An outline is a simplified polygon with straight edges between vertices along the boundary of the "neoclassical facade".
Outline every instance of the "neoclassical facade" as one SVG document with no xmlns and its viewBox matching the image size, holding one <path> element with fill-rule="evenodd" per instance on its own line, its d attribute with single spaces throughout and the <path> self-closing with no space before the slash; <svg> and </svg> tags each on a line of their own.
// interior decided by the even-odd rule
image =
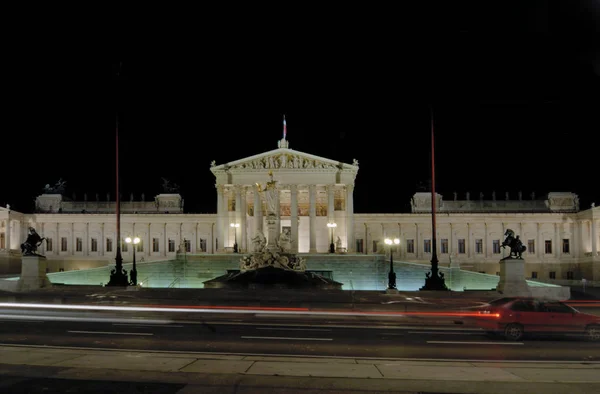
<svg viewBox="0 0 600 394">
<path fill-rule="evenodd" d="M 338 254 L 352 256 L 387 252 L 384 242 L 385 237 L 399 238 L 401 242 L 394 250 L 395 260 L 428 264 L 431 258 L 431 193 L 415 193 L 411 213 L 363 214 L 354 212 L 354 188 L 359 162 L 344 163 L 293 150 L 286 139 L 282 139 L 275 150 L 223 164 L 212 163 L 210 170 L 215 176 L 217 214 L 184 214 L 182 197 L 176 193 L 164 193 L 147 202 L 144 197 L 121 202 L 121 241 L 123 256 L 126 261 L 131 259 L 133 249 L 122 240 L 135 235 L 142 240 L 136 250 L 138 261 L 172 260 L 179 253 L 218 255 L 232 253 L 236 243 L 241 253 L 252 250 L 252 240 L 259 231 L 266 233 L 264 187 L 271 175 L 277 186 L 276 203 L 279 207 L 277 230 L 289 233 L 293 250 L 308 255 L 329 253 L 332 239 Z M 551 281 L 581 281 L 600 282 L 599 230 L 600 206 L 580 209 L 577 196 L 572 193 L 550 193 L 542 198 L 521 195 L 483 196 L 472 197 L 467 194 L 447 201 L 437 194 L 437 252 L 441 265 L 458 264 L 465 269 L 493 274 L 499 271 L 498 262 L 506 252 L 501 246 L 505 229 L 513 229 L 527 247 L 525 254 L 527 277 Z M 50 271 L 81 269 L 113 264 L 116 250 L 115 202 L 108 196 L 68 200 L 60 193 L 47 192 L 36 199 L 36 212 L 29 214 L 16 212 L 8 207 L 0 207 L 0 274 L 18 272 L 20 264 L 20 243 L 26 239 L 28 227 L 32 227 L 49 240 L 40 251 L 48 257 Z"/>
</svg>

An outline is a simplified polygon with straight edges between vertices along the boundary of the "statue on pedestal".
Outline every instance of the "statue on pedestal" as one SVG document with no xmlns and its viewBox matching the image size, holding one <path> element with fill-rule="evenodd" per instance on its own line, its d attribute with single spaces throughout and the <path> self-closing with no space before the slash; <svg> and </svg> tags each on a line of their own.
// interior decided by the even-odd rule
<svg viewBox="0 0 600 394">
<path fill-rule="evenodd" d="M 526 251 L 526 247 L 522 243 L 522 242 L 517 234 L 516 238 L 514 231 L 508 228 L 505 232 L 506 239 L 504 241 L 501 246 L 504 248 L 509 245 L 510 249 L 510 255 L 503 259 L 510 259 L 514 258 L 518 259 L 522 259 L 522 253 Z"/>
<path fill-rule="evenodd" d="M 25 242 L 21 244 L 21 251 L 24 256 L 39 256 L 44 257 L 37 253 L 37 249 L 42 243 L 46 238 L 39 235 L 33 227 L 28 227 L 28 234 L 27 238 Z"/>
<path fill-rule="evenodd" d="M 256 236 L 252 238 L 252 242 L 254 246 L 254 252 L 262 252 L 264 249 L 266 245 L 266 238 L 262 232 L 262 231 L 258 230 Z"/>
<path fill-rule="evenodd" d="M 265 187 L 261 189 L 261 185 L 257 183 L 258 193 L 264 193 L 264 196 L 267 207 L 267 216 L 277 216 L 279 207 L 278 206 L 278 201 L 277 197 L 278 191 L 276 184 L 278 182 L 273 180 L 273 172 L 269 170 L 270 181 L 267 182 Z"/>
</svg>

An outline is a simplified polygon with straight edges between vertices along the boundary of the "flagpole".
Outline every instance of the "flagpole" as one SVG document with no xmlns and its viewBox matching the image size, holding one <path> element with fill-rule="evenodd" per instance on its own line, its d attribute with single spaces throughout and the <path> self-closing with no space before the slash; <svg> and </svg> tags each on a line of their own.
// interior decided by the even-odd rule
<svg viewBox="0 0 600 394">
<path fill-rule="evenodd" d="M 433 107 L 430 108 L 431 128 L 431 195 L 432 245 L 431 272 L 427 274 L 425 284 L 420 290 L 448 290 L 445 284 L 445 281 L 442 274 L 439 273 L 437 251 L 436 206 L 435 173 L 435 151 L 434 126 Z"/>
</svg>

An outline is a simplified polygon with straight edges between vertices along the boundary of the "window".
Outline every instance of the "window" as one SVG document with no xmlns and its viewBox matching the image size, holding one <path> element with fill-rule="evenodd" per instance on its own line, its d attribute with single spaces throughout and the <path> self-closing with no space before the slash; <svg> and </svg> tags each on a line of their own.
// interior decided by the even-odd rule
<svg viewBox="0 0 600 394">
<path fill-rule="evenodd" d="M 106 241 L 106 252 L 112 252 L 113 246 L 112 240 L 111 238 L 107 238 Z"/>
<path fill-rule="evenodd" d="M 189 253 L 190 251 L 191 253 L 191 240 L 185 239 L 184 240 L 184 244 L 185 252 Z"/>
<path fill-rule="evenodd" d="M 563 239 L 562 246 L 562 252 L 565 254 L 570 254 L 570 248 L 569 239 Z"/>
<path fill-rule="evenodd" d="M 364 240 L 362 239 L 356 239 L 356 249 L 357 253 L 364 253 Z M 201 241 L 202 243 L 202 240 Z"/>
<path fill-rule="evenodd" d="M 567 274 L 567 278 L 568 280 L 572 280 L 574 279 L 574 275 L 573 271 L 568 271 Z"/>
<path fill-rule="evenodd" d="M 498 270 L 496 273 L 496 276 L 500 276 L 500 272 Z"/>
<path fill-rule="evenodd" d="M 443 254 L 447 254 L 448 252 L 448 239 L 442 239 L 441 242 L 441 253 Z"/>
<path fill-rule="evenodd" d="M 50 252 L 53 251 L 53 245 L 52 238 L 47 238 L 46 241 L 46 251 Z"/>
<path fill-rule="evenodd" d="M 495 254 L 499 254 L 501 253 L 500 248 L 500 241 L 498 240 L 493 240 L 493 253 Z"/>
<path fill-rule="evenodd" d="M 424 240 L 424 253 L 431 253 L 431 240 L 427 239 L 428 240 Z"/>
<path fill-rule="evenodd" d="M 68 249 L 67 238 L 65 237 L 61 237 L 61 250 L 62 252 L 66 252 Z"/>
<path fill-rule="evenodd" d="M 534 270 L 531 274 L 531 278 L 533 279 L 537 279 L 538 277 L 538 273 L 535 271 Z"/>
<path fill-rule="evenodd" d="M 121 248 L 122 252 L 128 252 L 128 244 L 122 240 L 121 241 Z"/>
<path fill-rule="evenodd" d="M 545 240 L 545 254 L 552 254 L 552 241 L 550 240 Z"/>
<path fill-rule="evenodd" d="M 406 242 L 407 253 L 413 254 L 415 253 L 414 244 L 414 239 L 407 239 Z"/>
<path fill-rule="evenodd" d="M 549 271 L 549 278 L 552 279 L 556 279 L 556 273 L 555 271 L 551 271 L 550 273 Z"/>
<path fill-rule="evenodd" d="M 465 239 L 458 239 L 458 253 L 461 254 L 465 254 L 466 252 L 466 246 Z"/>
<path fill-rule="evenodd" d="M 529 241 L 528 239 L 528 244 L 527 246 L 529 255 L 530 254 L 534 254 L 535 252 L 535 240 L 531 239 Z"/>
<path fill-rule="evenodd" d="M 97 239 L 95 238 L 91 238 L 91 251 L 93 252 L 97 252 L 98 250 L 98 246 Z"/>
<path fill-rule="evenodd" d="M 542 310 L 545 312 L 564 313 L 573 313 L 574 311 L 573 309 L 566 305 L 559 302 L 547 302 L 549 303 L 544 303 L 543 306 Z"/>
<path fill-rule="evenodd" d="M 144 250 L 143 244 L 143 240 L 141 238 L 140 241 L 137 245 L 136 253 L 137 252 L 143 252 Z"/>
<path fill-rule="evenodd" d="M 372 243 L 372 252 L 375 253 L 377 252 L 377 243 L 379 243 L 375 240 L 373 240 Z"/>
<path fill-rule="evenodd" d="M 207 250 L 207 240 L 201 238 L 199 241 L 199 248 L 200 252 L 206 252 Z"/>
<path fill-rule="evenodd" d="M 478 254 L 482 254 L 483 252 L 483 240 L 481 239 L 476 239 L 475 242 L 475 253 Z"/>
<path fill-rule="evenodd" d="M 152 251 L 155 252 L 159 252 L 159 239 L 157 238 L 153 238 L 152 241 Z"/>
<path fill-rule="evenodd" d="M 168 242 L 168 252 L 175 252 L 175 241 L 171 239 L 169 239 Z"/>
<path fill-rule="evenodd" d="M 534 312 L 537 310 L 536 306 L 537 306 L 535 302 L 531 300 L 520 300 L 516 301 L 512 304 L 510 309 L 514 311 L 525 312 Z"/>
<path fill-rule="evenodd" d="M 77 237 L 76 240 L 76 250 L 77 252 L 81 252 L 82 250 L 82 238 Z"/>
</svg>

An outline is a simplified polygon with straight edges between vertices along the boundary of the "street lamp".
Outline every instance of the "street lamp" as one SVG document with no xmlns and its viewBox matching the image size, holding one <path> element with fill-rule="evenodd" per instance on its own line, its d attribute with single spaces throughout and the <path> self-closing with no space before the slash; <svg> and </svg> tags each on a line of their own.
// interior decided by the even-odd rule
<svg viewBox="0 0 600 394">
<path fill-rule="evenodd" d="M 331 238 L 330 249 L 330 253 L 335 253 L 335 249 L 334 238 L 333 239 L 334 233 L 333 235 L 334 230 L 337 226 L 337 223 L 333 222 L 329 222 L 328 224 L 327 222 L 327 228 L 328 226 L 331 230 Z"/>
<path fill-rule="evenodd" d="M 233 251 L 234 253 L 238 253 L 237 233 L 237 228 L 241 227 L 239 223 L 230 223 L 230 225 L 233 229 L 234 227 L 234 247 Z"/>
<path fill-rule="evenodd" d="M 393 269 L 393 249 L 392 245 L 399 245 L 401 239 L 397 238 L 393 239 L 387 238 L 384 241 L 386 245 L 390 246 L 390 270 L 388 276 L 388 289 L 393 289 L 393 290 L 397 289 L 396 282 L 396 275 Z"/>
<path fill-rule="evenodd" d="M 133 266 L 131 271 L 130 272 L 130 284 L 134 286 L 138 285 L 137 284 L 137 280 L 136 259 L 136 250 L 137 246 L 140 242 L 140 238 L 136 237 L 132 238 L 128 236 L 125 240 L 126 243 L 129 244 L 133 243 Z"/>
</svg>

